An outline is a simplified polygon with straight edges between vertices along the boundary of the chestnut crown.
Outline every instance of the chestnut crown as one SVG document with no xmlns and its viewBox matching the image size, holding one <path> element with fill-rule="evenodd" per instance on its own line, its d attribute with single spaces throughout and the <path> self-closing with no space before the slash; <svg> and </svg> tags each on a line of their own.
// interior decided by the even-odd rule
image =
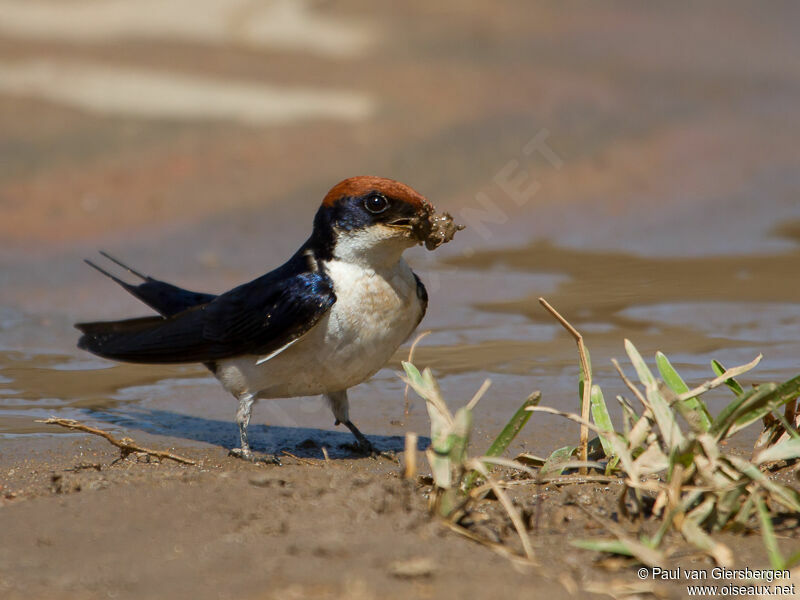
<svg viewBox="0 0 800 600">
<path fill-rule="evenodd" d="M 325 197 L 316 215 L 314 223 L 314 236 L 320 239 L 333 238 L 342 233 L 352 233 L 377 227 L 375 238 L 403 238 L 412 244 L 422 241 L 422 233 L 428 226 L 430 217 L 434 212 L 433 206 L 420 194 L 408 186 L 394 180 L 371 176 L 360 176 L 347 179 L 334 186 Z M 378 236 L 377 230 L 384 231 Z"/>
</svg>

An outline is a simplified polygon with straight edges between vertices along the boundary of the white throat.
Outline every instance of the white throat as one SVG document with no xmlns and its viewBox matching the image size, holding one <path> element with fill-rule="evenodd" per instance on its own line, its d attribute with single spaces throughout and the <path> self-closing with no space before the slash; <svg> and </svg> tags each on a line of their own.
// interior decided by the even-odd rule
<svg viewBox="0 0 800 600">
<path fill-rule="evenodd" d="M 398 236 L 394 229 L 380 225 L 374 225 L 368 228 L 351 231 L 339 231 L 333 251 L 334 259 L 345 262 L 376 270 L 381 270 L 395 265 L 401 260 L 403 252 L 416 244 L 413 240 L 409 238 Z"/>
</svg>

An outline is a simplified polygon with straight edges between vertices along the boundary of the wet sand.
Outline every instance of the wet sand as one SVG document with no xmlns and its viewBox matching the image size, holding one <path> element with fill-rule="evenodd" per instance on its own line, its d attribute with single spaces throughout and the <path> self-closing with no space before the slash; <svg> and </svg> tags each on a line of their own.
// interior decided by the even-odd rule
<svg viewBox="0 0 800 600">
<path fill-rule="evenodd" d="M 597 561 L 594 553 L 572 547 L 571 541 L 609 536 L 583 509 L 608 518 L 618 510 L 619 484 L 525 486 L 511 491 L 531 536 L 537 565 L 523 565 L 451 531 L 426 513 L 427 483 L 402 480 L 398 463 L 385 459 L 324 459 L 283 457 L 283 467 L 256 465 L 230 458 L 221 449 L 182 448 L 178 438 L 138 435 L 136 440 L 149 446 L 160 444 L 201 463 L 195 466 L 129 460 L 114 462 L 119 452 L 102 440 L 65 434 L 56 444 L 6 439 L 0 465 L 4 477 L 0 495 L 0 524 L 4 537 L 0 549 L 0 590 L 5 598 L 138 598 L 168 595 L 173 598 L 464 598 L 535 598 L 545 586 L 551 598 L 591 598 L 632 592 L 676 599 L 686 597 L 685 582 L 636 581 L 633 567 L 624 561 Z M 512 525 L 496 501 L 482 501 L 471 515 L 480 522 L 471 531 L 518 554 L 522 549 Z M 722 534 L 719 540 L 736 545 L 737 565 L 767 568 L 760 537 Z M 787 518 L 778 525 L 781 548 L 787 553 L 797 542 L 797 519 Z M 713 564 L 691 553 L 679 553 L 672 566 L 709 570 Z M 299 452 L 311 457 L 320 453 L 310 440 Z M 657 523 L 630 526 L 631 532 L 654 529 Z"/>
<path fill-rule="evenodd" d="M 466 402 L 487 376 L 494 382 L 476 411 L 475 453 L 481 452 L 532 389 L 543 390 L 543 404 L 573 410 L 577 404 L 575 345 L 535 302 L 542 294 L 585 334 L 597 378 L 609 397 L 624 390 L 610 364 L 629 336 L 647 357 L 663 349 L 687 379 L 697 384 L 709 377 L 712 357 L 734 365 L 764 353 L 764 361 L 745 383 L 786 379 L 798 373 L 800 326 L 798 265 L 800 96 L 796 5 L 723 2 L 663 7 L 621 3 L 412 3 L 380 8 L 360 2 L 264 4 L 241 12 L 247 2 L 206 0 L 194 18 L 112 17 L 127 4 L 114 2 L 74 28 L 46 1 L 47 19 L 37 20 L 26 3 L 0 1 L 0 369 L 0 517 L 2 525 L 0 592 L 29 597 L 148 596 L 170 588 L 176 597 L 275 596 L 493 596 L 498 586 L 525 598 L 533 584 L 566 595 L 571 583 L 551 583 L 565 574 L 581 585 L 606 576 L 632 582 L 633 574 L 587 569 L 592 556 L 567 547 L 562 529 L 537 530 L 545 570 L 520 575 L 506 560 L 422 521 L 420 490 L 406 497 L 413 507 L 373 511 L 370 498 L 405 495 L 394 464 L 355 459 L 341 444 L 350 441 L 318 398 L 260 403 L 252 425 L 254 448 L 320 459 L 320 446 L 330 449 L 334 465 L 324 468 L 303 463 L 284 466 L 289 487 L 251 484 L 249 477 L 278 471 L 239 464 L 224 455 L 235 442 L 234 403 L 201 367 L 146 367 L 108 363 L 77 351 L 73 322 L 147 314 L 146 309 L 80 261 L 102 247 L 145 272 L 191 289 L 220 292 L 277 266 L 306 238 L 317 203 L 332 184 L 354 174 L 379 174 L 407 182 L 469 227 L 433 254 L 417 248 L 407 254 L 432 297 L 416 362 L 433 367 L 451 404 Z M 396 374 L 404 347 L 386 369 L 351 392 L 354 421 L 381 449 L 399 452 L 407 429 L 424 436 L 430 429 L 421 400 L 403 417 L 403 387 Z M 203 459 L 203 469 L 111 462 L 116 454 L 100 441 L 55 431 L 34 421 L 52 414 L 82 421 Z M 538 414 L 513 449 L 545 454 L 577 439 L 577 428 Z M 430 554 L 438 566 L 433 575 L 407 581 L 388 574 L 390 562 Z M 764 560 L 759 540 L 736 539 L 747 567 Z M 79 95 L 65 92 L 51 72 L 78 73 L 84 83 Z M 264 104 L 299 91 L 327 102 L 304 104 L 298 95 L 287 112 Z M 140 83 L 148 113 L 124 91 L 134 75 Z M 596 533 L 589 522 L 569 513 L 575 534 Z M 180 94 L 185 117 L 177 118 L 169 95 Z M 199 572 L 220 583 L 199 590 Z M 66 472 L 82 462 L 99 463 L 101 468 Z M 353 526 L 348 502 L 367 526 Z M 283 38 L 263 23 L 281 23 Z M 712 413 L 725 396 L 710 396 Z"/>
<path fill-rule="evenodd" d="M 168 595 L 175 598 L 404 597 L 434 594 L 454 599 L 469 594 L 475 580 L 463 578 L 465 568 L 505 596 L 527 598 L 531 573 L 517 572 L 507 559 L 450 533 L 426 517 L 425 501 L 418 487 L 397 477 L 398 466 L 385 460 L 337 460 L 326 466 L 322 460 L 311 466 L 285 457 L 283 467 L 259 467 L 228 458 L 220 451 L 189 451 L 187 455 L 203 461 L 203 467 L 123 463 L 108 467 L 114 452 L 91 440 L 69 441 L 20 461 L 3 461 L 3 472 L 14 469 L 1 493 L 0 523 L 4 533 L 0 553 L 0 588 L 5 598 L 57 597 L 62 598 L 136 598 Z M 396 575 L 397 564 L 420 558 L 431 565 L 417 576 Z M 87 468 L 66 472 L 80 463 Z M 569 597 L 563 590 L 557 597 Z"/>
</svg>

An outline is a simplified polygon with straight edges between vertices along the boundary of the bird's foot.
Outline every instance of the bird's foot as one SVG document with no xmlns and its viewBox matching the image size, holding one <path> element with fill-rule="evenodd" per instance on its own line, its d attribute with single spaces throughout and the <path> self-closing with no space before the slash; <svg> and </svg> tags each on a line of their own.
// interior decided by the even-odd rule
<svg viewBox="0 0 800 600">
<path fill-rule="evenodd" d="M 339 445 L 340 448 L 348 450 L 354 454 L 361 456 L 371 457 L 375 457 L 379 455 L 379 453 L 372 444 L 368 441 L 365 443 L 359 440 L 348 443 L 343 443 Z"/>
<path fill-rule="evenodd" d="M 353 444 L 354 449 L 356 452 L 365 456 L 374 457 L 378 455 L 378 452 L 374 445 L 365 437 L 362 437 Z"/>
<path fill-rule="evenodd" d="M 349 443 L 341 444 L 340 447 L 347 449 L 357 455 L 373 458 L 384 458 L 394 462 L 398 462 L 397 456 L 395 452 L 378 450 L 370 441 L 365 438 Z"/>
<path fill-rule="evenodd" d="M 358 454 L 374 458 L 383 457 L 392 460 L 396 460 L 394 453 L 388 452 L 378 451 L 373 445 L 350 420 L 342 422 L 353 434 L 357 441 L 352 444 L 343 444 L 342 447 L 349 449 Z"/>
<path fill-rule="evenodd" d="M 278 456 L 269 454 L 259 455 L 254 454 L 249 448 L 234 448 L 228 451 L 229 456 L 231 456 L 254 463 L 258 463 L 273 464 L 279 466 L 283 466 Z"/>
</svg>

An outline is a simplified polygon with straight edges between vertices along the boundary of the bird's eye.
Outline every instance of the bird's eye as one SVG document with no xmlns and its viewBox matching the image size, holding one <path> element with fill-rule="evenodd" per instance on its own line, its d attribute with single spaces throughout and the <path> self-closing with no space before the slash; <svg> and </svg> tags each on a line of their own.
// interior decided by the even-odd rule
<svg viewBox="0 0 800 600">
<path fill-rule="evenodd" d="M 386 197 L 381 194 L 371 194 L 364 201 L 365 208 L 372 213 L 376 214 L 384 212 L 389 207 L 389 202 Z"/>
</svg>

